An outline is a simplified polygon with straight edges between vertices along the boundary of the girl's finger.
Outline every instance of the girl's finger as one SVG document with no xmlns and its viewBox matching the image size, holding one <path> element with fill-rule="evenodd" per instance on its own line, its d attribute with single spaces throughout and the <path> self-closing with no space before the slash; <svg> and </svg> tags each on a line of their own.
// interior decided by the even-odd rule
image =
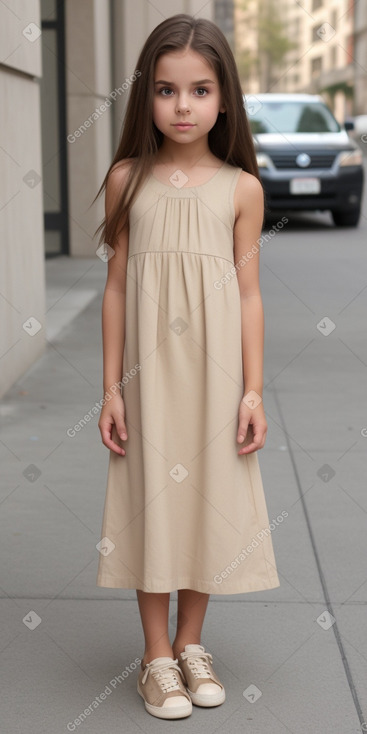
<svg viewBox="0 0 367 734">
<path fill-rule="evenodd" d="M 251 442 L 253 443 L 247 445 L 247 446 L 242 448 L 238 451 L 238 455 L 248 454 L 259 449 L 260 448 L 255 442 Z"/>
<path fill-rule="evenodd" d="M 120 455 L 124 455 L 126 454 L 125 450 L 121 447 L 112 439 L 111 434 L 111 426 L 106 427 L 102 427 L 100 428 L 102 440 L 102 443 L 108 448 L 112 450 L 116 453 Z"/>
<path fill-rule="evenodd" d="M 237 441 L 241 443 L 244 441 L 248 431 L 248 426 L 243 424 L 240 424 L 238 431 L 237 437 Z"/>
</svg>

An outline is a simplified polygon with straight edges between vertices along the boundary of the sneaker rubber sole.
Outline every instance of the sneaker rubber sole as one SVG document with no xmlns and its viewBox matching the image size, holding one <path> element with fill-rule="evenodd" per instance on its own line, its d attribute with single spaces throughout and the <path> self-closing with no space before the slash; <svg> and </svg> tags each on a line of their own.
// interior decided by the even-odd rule
<svg viewBox="0 0 367 734">
<path fill-rule="evenodd" d="M 221 690 L 218 694 L 209 696 L 202 694 L 195 693 L 191 691 L 187 688 L 187 691 L 189 694 L 193 704 L 198 706 L 207 707 L 216 706 L 222 704 L 225 700 L 225 690 Z"/>
<path fill-rule="evenodd" d="M 147 712 L 156 717 L 164 719 L 174 719 L 181 718 L 189 716 L 192 712 L 192 703 L 186 699 L 182 696 L 184 702 L 181 706 L 167 707 L 168 708 L 154 706 L 146 701 L 143 693 L 138 682 L 137 689 L 138 693 L 144 699 L 145 708 Z"/>
</svg>

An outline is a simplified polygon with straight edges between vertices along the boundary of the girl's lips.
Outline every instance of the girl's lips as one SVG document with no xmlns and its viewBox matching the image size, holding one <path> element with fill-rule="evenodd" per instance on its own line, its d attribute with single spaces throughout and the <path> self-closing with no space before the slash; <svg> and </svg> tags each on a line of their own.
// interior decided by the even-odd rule
<svg viewBox="0 0 367 734">
<path fill-rule="evenodd" d="M 193 124 L 189 123 L 178 123 L 174 124 L 174 126 L 181 127 L 190 127 L 194 126 Z"/>
</svg>

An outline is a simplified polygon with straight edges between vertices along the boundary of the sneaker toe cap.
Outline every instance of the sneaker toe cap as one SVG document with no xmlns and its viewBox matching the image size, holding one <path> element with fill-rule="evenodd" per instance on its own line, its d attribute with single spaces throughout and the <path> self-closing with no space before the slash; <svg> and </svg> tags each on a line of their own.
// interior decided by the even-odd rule
<svg viewBox="0 0 367 734">
<path fill-rule="evenodd" d="M 175 708 L 180 707 L 184 705 L 188 702 L 185 696 L 181 695 L 177 695 L 179 696 L 174 696 L 170 697 L 165 700 L 162 708 Z"/>
<path fill-rule="evenodd" d="M 210 696 L 218 694 L 222 690 L 220 686 L 218 684 L 214 683 L 203 683 L 198 686 L 196 693 Z"/>
</svg>

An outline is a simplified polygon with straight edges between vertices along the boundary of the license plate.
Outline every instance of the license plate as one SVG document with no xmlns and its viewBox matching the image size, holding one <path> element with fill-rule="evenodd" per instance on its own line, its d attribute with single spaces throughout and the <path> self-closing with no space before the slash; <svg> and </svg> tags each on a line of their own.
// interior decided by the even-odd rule
<svg viewBox="0 0 367 734">
<path fill-rule="evenodd" d="M 320 193 L 321 187 L 320 183 L 320 179 L 316 178 L 294 178 L 290 180 L 290 194 L 316 194 Z"/>
</svg>

